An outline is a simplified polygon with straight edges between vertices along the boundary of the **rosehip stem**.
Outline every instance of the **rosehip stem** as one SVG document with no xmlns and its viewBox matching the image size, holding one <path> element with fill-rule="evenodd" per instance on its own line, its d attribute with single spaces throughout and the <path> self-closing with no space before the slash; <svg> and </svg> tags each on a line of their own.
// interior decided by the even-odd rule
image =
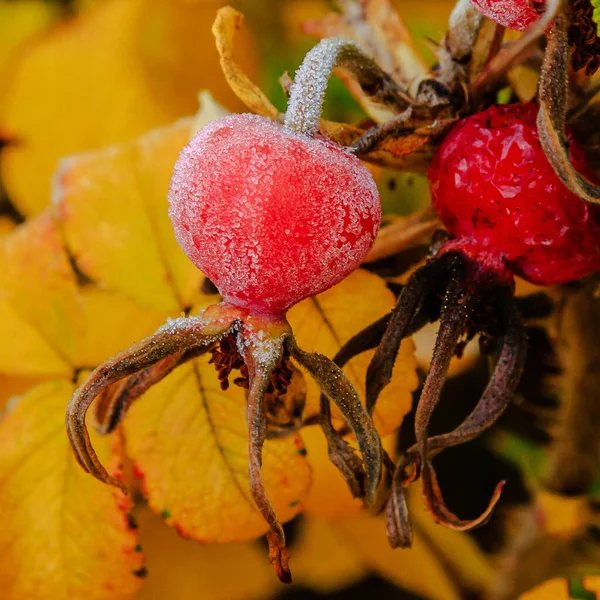
<svg viewBox="0 0 600 600">
<path fill-rule="evenodd" d="M 405 91 L 369 57 L 364 54 L 353 40 L 340 37 L 324 39 L 309 51 L 295 74 L 295 80 L 291 87 L 288 108 L 285 115 L 284 126 L 293 132 L 314 136 L 318 129 L 328 82 L 332 72 L 337 67 L 343 67 L 355 76 L 363 92 L 375 101 L 386 105 L 399 112 L 406 109 L 409 103 Z"/>
</svg>

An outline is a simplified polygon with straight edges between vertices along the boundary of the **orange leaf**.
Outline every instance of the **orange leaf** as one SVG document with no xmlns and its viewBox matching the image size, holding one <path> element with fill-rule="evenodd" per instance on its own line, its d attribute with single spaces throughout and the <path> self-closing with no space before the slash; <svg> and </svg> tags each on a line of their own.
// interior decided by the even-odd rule
<svg viewBox="0 0 600 600">
<path fill-rule="evenodd" d="M 144 481 L 150 507 L 186 535 L 202 541 L 239 541 L 258 536 L 268 529 L 258 512 L 250 495 L 248 477 L 248 437 L 245 413 L 246 404 L 243 390 L 234 386 L 226 392 L 221 391 L 214 369 L 204 357 L 179 368 L 157 385 L 150 389 L 130 410 L 124 424 L 128 451 Z M 299 435 L 266 441 L 264 449 L 263 475 L 268 495 L 281 521 L 289 520 L 301 510 L 301 503 L 310 484 L 310 471 Z"/>
<path fill-rule="evenodd" d="M 218 99 L 237 106 L 237 102 L 221 73 L 217 55 L 210 33 L 212 19 L 219 2 L 190 2 L 185 0 L 105 0 L 41 38 L 24 53 L 8 85 L 0 121 L 0 128 L 20 141 L 3 152 L 2 172 L 9 194 L 23 213 L 29 215 L 40 212 L 50 200 L 50 180 L 61 157 L 131 139 L 154 127 L 162 126 L 195 110 L 197 90 L 209 86 Z M 241 59 L 247 68 L 253 63 L 253 52 L 245 41 Z"/>
<path fill-rule="evenodd" d="M 11 340 L 10 345 L 4 344 L 0 350 L 0 371 L 16 375 L 62 375 L 71 373 L 78 351 L 78 337 L 82 331 L 82 314 L 74 275 L 54 222 L 47 213 L 37 219 L 24 224 L 2 239 L 0 247 L 0 334 L 3 340 Z"/>
<path fill-rule="evenodd" d="M 142 555 L 135 550 L 137 542 L 135 534 L 129 527 L 126 515 L 131 503 L 123 496 L 84 473 L 76 462 L 64 431 L 64 410 L 74 386 L 67 382 L 49 382 L 36 387 L 23 397 L 5 417 L 0 427 L 0 552 L 0 587 L 3 597 L 13 600 L 71 600 L 75 598 L 89 598 L 95 600 L 124 600 L 131 597 L 139 585 L 142 565 Z M 107 462 L 111 463 L 111 441 L 94 437 L 95 448 Z"/>
<path fill-rule="evenodd" d="M 303 301 L 289 311 L 288 316 L 299 346 L 307 351 L 316 351 L 331 357 L 355 334 L 391 310 L 395 303 L 394 296 L 387 288 L 384 280 L 364 270 L 357 270 L 335 287 L 315 297 Z M 382 437 L 398 428 L 412 404 L 412 391 L 417 387 L 416 362 L 413 355 L 415 347 L 410 339 L 402 343 L 395 365 L 392 380 L 379 397 L 373 420 L 379 433 Z M 374 351 L 368 351 L 354 358 L 343 368 L 360 395 L 364 399 L 366 370 Z M 318 414 L 320 390 L 315 382 L 307 378 L 308 398 L 305 412 L 306 416 Z"/>
</svg>

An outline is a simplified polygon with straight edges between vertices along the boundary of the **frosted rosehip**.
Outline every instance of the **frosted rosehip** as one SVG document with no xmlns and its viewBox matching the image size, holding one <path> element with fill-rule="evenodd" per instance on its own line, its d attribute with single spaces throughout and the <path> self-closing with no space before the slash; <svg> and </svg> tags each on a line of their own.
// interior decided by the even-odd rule
<svg viewBox="0 0 600 600">
<path fill-rule="evenodd" d="M 564 186 L 548 161 L 539 140 L 536 125 L 537 106 L 532 103 L 496 106 L 461 120 L 445 138 L 431 164 L 429 172 L 433 204 L 449 232 L 457 239 L 449 244 L 480 261 L 504 263 L 511 271 L 536 284 L 549 285 L 575 280 L 600 269 L 600 207 L 583 201 Z M 595 178 L 576 143 L 572 140 L 570 149 L 573 166 L 588 178 Z"/>
<path fill-rule="evenodd" d="M 537 20 L 544 11 L 545 7 L 545 0 L 471 0 L 477 9 L 485 16 L 499 24 L 510 29 L 519 30 L 526 30 L 533 22 Z"/>
<path fill-rule="evenodd" d="M 253 310 L 281 314 L 298 301 L 330 288 L 359 266 L 373 243 L 382 218 L 377 187 L 367 168 L 355 157 L 339 145 L 293 132 L 267 119 L 252 114 L 230 115 L 208 125 L 184 148 L 175 167 L 169 194 L 170 214 L 178 241 L 192 262 L 212 280 L 228 303 Z"/>
</svg>

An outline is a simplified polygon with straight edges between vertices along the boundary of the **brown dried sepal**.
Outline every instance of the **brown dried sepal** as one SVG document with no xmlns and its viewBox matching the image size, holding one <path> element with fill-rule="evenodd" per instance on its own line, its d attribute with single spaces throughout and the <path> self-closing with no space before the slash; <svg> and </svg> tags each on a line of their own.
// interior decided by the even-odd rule
<svg viewBox="0 0 600 600">
<path fill-rule="evenodd" d="M 104 482 L 126 491 L 122 482 L 112 477 L 100 462 L 91 444 L 86 423 L 86 414 L 93 401 L 104 393 L 98 414 L 100 431 L 108 431 L 118 423 L 133 400 L 169 373 L 175 366 L 207 350 L 209 346 L 235 326 L 236 314 L 222 313 L 210 306 L 202 316 L 177 319 L 166 324 L 153 335 L 141 341 L 97 367 L 75 393 L 68 406 L 66 416 L 67 433 L 78 461 L 84 470 Z"/>
<path fill-rule="evenodd" d="M 294 360 L 304 367 L 320 386 L 323 394 L 328 400 L 333 401 L 342 414 L 347 424 L 356 437 L 361 454 L 366 481 L 364 485 L 364 495 L 368 505 L 372 505 L 375 499 L 381 477 L 383 459 L 381 441 L 369 414 L 361 402 L 356 391 L 341 369 L 331 360 L 320 354 L 305 352 L 298 347 L 294 339 L 291 337 L 286 340 L 286 344 Z M 330 451 L 332 458 L 340 456 L 340 465 L 351 475 L 349 482 L 353 492 L 362 492 L 358 464 L 352 456 L 344 442 L 331 426 L 329 433 Z M 331 423 L 330 416 L 324 416 L 324 421 Z"/>
<path fill-rule="evenodd" d="M 569 190 L 587 202 L 598 204 L 600 200 L 600 186 L 593 183 L 575 170 L 569 158 L 569 145 L 565 133 L 565 125 L 568 106 L 570 51 L 568 38 L 569 22 L 567 15 L 561 13 L 555 19 L 548 34 L 548 43 L 540 79 L 539 98 L 540 106 L 537 123 L 540 141 L 548 159 L 560 179 Z"/>
</svg>

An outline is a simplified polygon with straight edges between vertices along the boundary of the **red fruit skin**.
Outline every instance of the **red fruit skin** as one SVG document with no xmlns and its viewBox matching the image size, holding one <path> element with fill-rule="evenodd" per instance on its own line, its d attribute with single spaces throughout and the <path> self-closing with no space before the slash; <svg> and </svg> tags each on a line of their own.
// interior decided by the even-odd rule
<svg viewBox="0 0 600 600">
<path fill-rule="evenodd" d="M 534 103 L 495 106 L 459 121 L 443 140 L 430 166 L 429 173 L 433 205 L 447 229 L 456 239 L 449 242 L 444 250 L 457 249 L 480 264 L 505 264 L 509 271 L 535 284 L 548 285 L 563 283 L 578 279 L 600 269 L 600 207 L 584 202 L 561 183 L 547 159 L 540 144 L 536 126 L 537 107 Z M 570 153 L 573 166 L 586 177 L 596 181 L 595 174 L 587 167 L 581 150 L 571 141 Z"/>
<path fill-rule="evenodd" d="M 209 124 L 183 149 L 175 166 L 169 193 L 170 215 L 178 242 L 195 265 L 210 278 L 228 303 L 262 313 L 281 314 L 298 301 L 332 287 L 359 266 L 374 242 L 382 218 L 378 190 L 370 173 L 357 158 L 337 144 L 293 133 L 272 121 L 255 115 L 242 114 L 229 116 Z"/>
<path fill-rule="evenodd" d="M 523 31 L 539 18 L 543 11 L 545 4 L 544 0 L 471 0 L 472 4 L 485 16 L 499 24 L 510 29 Z"/>
</svg>

